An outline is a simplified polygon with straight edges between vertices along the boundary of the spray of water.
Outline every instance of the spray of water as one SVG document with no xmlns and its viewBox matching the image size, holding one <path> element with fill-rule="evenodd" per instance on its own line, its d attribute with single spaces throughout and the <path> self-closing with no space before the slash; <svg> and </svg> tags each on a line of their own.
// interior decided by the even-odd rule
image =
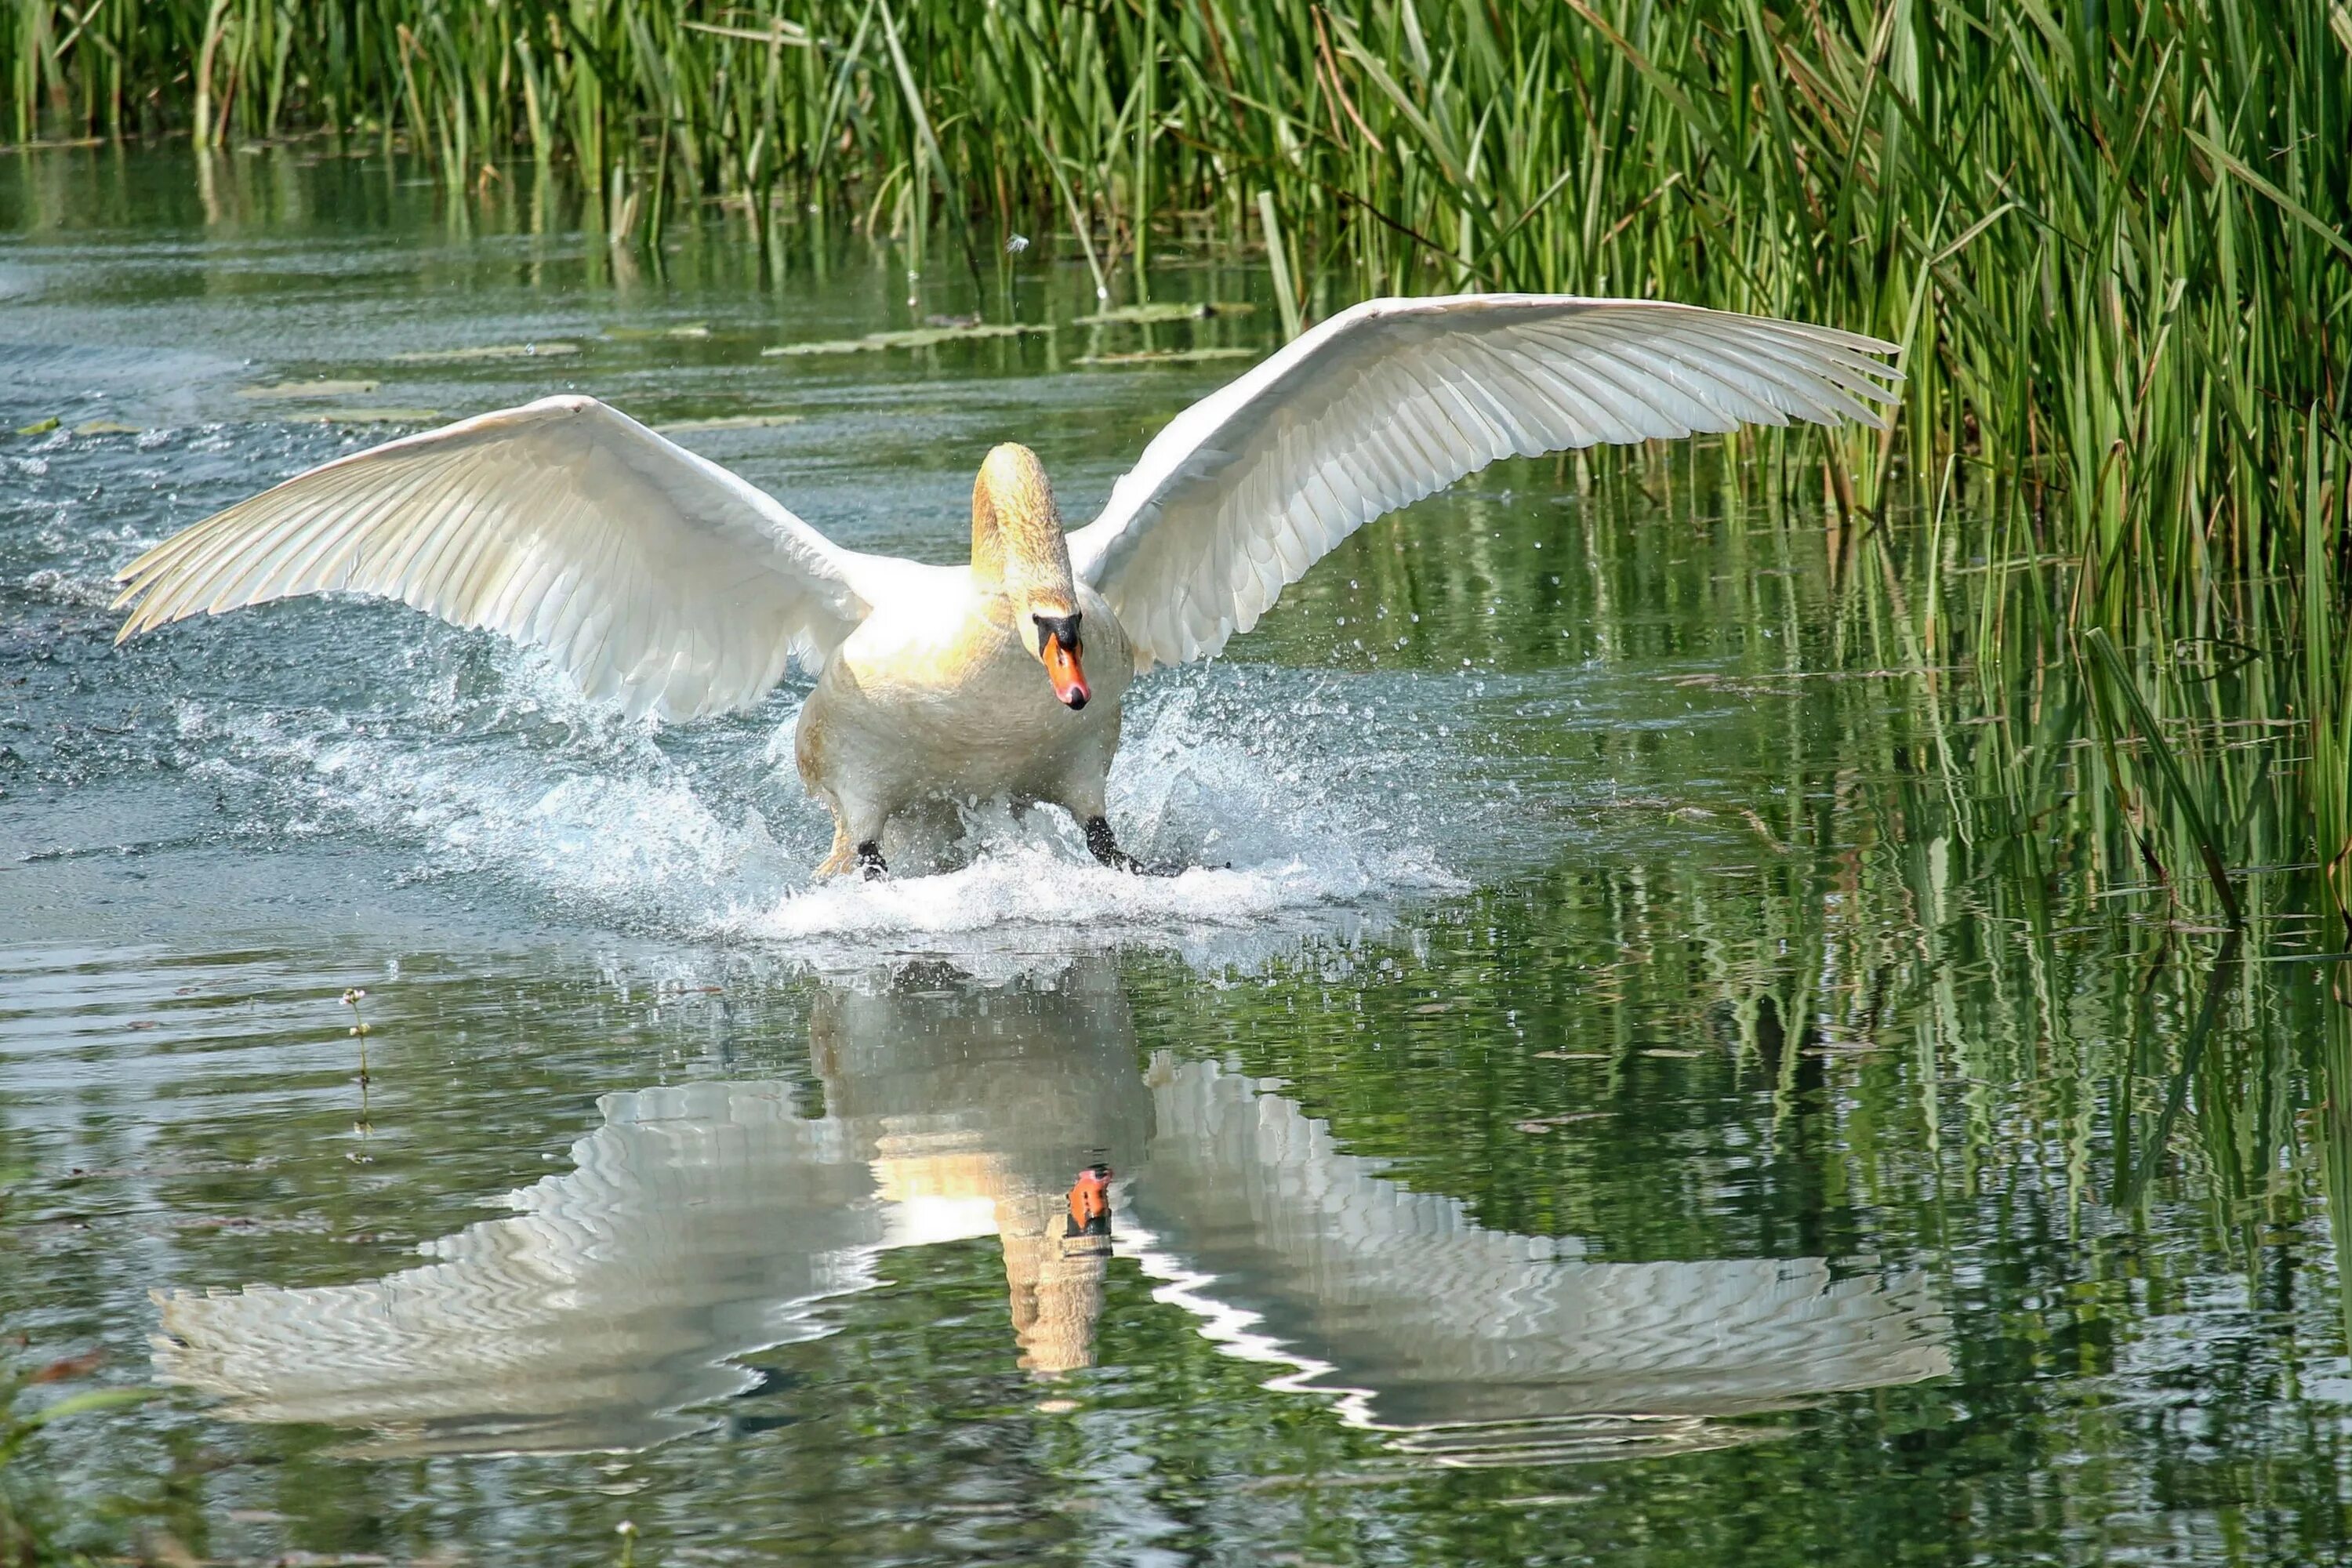
<svg viewBox="0 0 2352 1568">
<path fill-rule="evenodd" d="M 1146 683 L 1129 712 L 1127 743 L 1113 773 L 1111 815 L 1129 849 L 1173 874 L 1140 877 L 1097 866 L 1065 814 L 978 802 L 961 811 L 958 836 L 938 873 L 817 882 L 809 870 L 829 842 L 830 823 L 791 773 L 791 712 L 664 733 L 589 704 L 537 655 L 448 640 L 443 646 L 387 674 L 378 711 L 180 703 L 175 710 L 183 762 L 200 776 L 236 786 L 288 836 L 361 834 L 409 848 L 417 878 L 488 878 L 520 895 L 616 924 L 827 954 L 999 950 L 1045 956 L 1139 940 L 1227 963 L 1255 946 L 1463 886 L 1440 826 L 1459 816 L 1428 809 L 1448 760 L 1431 754 L 1402 693 L 1354 678 L 1229 667 L 1178 671 Z"/>
</svg>

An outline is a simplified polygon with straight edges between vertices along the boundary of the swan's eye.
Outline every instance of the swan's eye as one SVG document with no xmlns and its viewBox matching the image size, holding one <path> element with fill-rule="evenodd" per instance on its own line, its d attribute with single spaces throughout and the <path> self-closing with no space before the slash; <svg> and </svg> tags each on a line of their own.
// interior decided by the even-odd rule
<svg viewBox="0 0 2352 1568">
<path fill-rule="evenodd" d="M 1049 638 L 1057 639 L 1065 651 L 1075 654 L 1079 650 L 1081 615 L 1075 613 L 1066 616 L 1032 616 L 1037 629 L 1037 646 L 1040 655 L 1044 653 Z"/>
</svg>

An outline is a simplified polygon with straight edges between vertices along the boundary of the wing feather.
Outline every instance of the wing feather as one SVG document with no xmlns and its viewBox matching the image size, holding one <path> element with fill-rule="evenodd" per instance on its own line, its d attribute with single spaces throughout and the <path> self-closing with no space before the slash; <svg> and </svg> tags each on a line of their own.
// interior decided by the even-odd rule
<svg viewBox="0 0 2352 1568">
<path fill-rule="evenodd" d="M 1739 378 L 1720 374 L 1712 381 L 1694 373 L 1694 366 L 1672 337 L 1648 342 L 1620 334 L 1603 350 L 1601 363 L 1619 384 L 1638 396 L 1644 393 L 1689 429 L 1715 432 L 1729 429 L 1739 421 L 1727 413 L 1716 395 L 1737 392 Z"/>
<path fill-rule="evenodd" d="M 1315 561 L 1370 519 L 1434 492 L 1501 457 L 1729 430 L 1741 423 L 1881 423 L 1902 374 L 1885 360 L 1896 345 L 1838 330 L 1654 302 L 1519 294 L 1369 301 L 1331 319 L 1169 423 L 1115 488 L 1101 515 L 1069 541 L 1075 570 L 1108 599 L 1135 645 L 1139 668 L 1217 653 L 1234 632 L 1248 629 Z"/>
<path fill-rule="evenodd" d="M 1793 374 L 1780 356 L 1792 351 L 1771 335 L 1760 334 L 1751 341 L 1727 335 L 1707 345 L 1706 361 L 1720 383 L 1729 385 L 1744 384 L 1768 400 L 1777 424 L 1785 424 L 1790 416 L 1834 424 L 1837 415 L 1870 418 L 1869 410 L 1839 396 L 1839 369 L 1824 364 L 1811 367 L 1807 374 Z M 1622 334 L 1610 333 L 1610 353 L 1623 353 Z"/>
<path fill-rule="evenodd" d="M 299 595 L 345 591 L 394 598 L 458 625 L 488 627 L 547 648 L 586 692 L 674 720 L 756 704 L 796 656 L 817 667 L 859 622 L 893 563 L 839 549 L 756 488 L 590 397 L 552 397 L 396 441 L 317 468 L 190 528 L 150 550 L 121 572 L 123 640 L 172 621 Z"/>
</svg>

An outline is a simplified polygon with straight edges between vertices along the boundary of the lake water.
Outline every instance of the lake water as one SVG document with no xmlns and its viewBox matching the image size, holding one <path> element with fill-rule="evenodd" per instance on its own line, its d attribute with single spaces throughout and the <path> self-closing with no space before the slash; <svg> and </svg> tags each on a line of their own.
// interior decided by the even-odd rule
<svg viewBox="0 0 2352 1568">
<path fill-rule="evenodd" d="M 2062 692 L 1989 693 L 1906 643 L 1919 602 L 1971 616 L 1965 522 L 1931 551 L 1906 519 L 1836 578 L 1828 520 L 1718 444 L 1594 482 L 1573 463 L 1506 463 L 1348 542 L 1223 659 L 1146 679 L 1113 781 L 1112 818 L 1130 848 L 1197 868 L 1148 880 L 1095 868 L 1066 820 L 975 821 L 966 869 L 874 884 L 812 885 L 829 827 L 790 769 L 791 682 L 758 714 L 654 731 L 592 709 L 536 658 L 382 604 L 290 603 L 112 647 L 107 576 L 142 547 L 278 478 L 395 432 L 565 389 L 594 393 L 730 465 L 854 546 L 960 559 L 977 458 L 1003 438 L 1034 445 L 1082 521 L 1153 428 L 1247 361 L 1127 355 L 1271 346 L 1271 304 L 1193 323 L 1093 326 L 1086 270 L 1041 243 L 1009 265 L 841 240 L 765 276 L 723 216 L 677 228 L 663 267 L 617 259 L 528 173 L 455 205 L 421 172 L 313 147 L 216 160 L 70 149 L 0 159 L 0 1350 L 20 1369 L 102 1348 L 90 1384 L 153 1385 L 149 1404 L 62 1423 L 8 1478 L 69 1539 L 111 1549 L 165 1531 L 198 1558 L 663 1563 L 2326 1563 L 2352 1553 L 2352 1374 L 2326 1195 L 2326 966 L 2293 962 L 2314 931 L 2257 867 L 2242 947 L 2102 869 L 2079 823 L 2088 768 Z M 762 355 L 976 311 L 1054 331 L 913 350 Z M 1251 303 L 1251 275 L 1170 254 L 1154 298 Z M 1067 1236 L 1066 1190 L 1089 1163 L 1112 1167 L 1110 1238 Z M 2017 810 L 2010 765 L 2036 768 L 2053 811 Z"/>
</svg>

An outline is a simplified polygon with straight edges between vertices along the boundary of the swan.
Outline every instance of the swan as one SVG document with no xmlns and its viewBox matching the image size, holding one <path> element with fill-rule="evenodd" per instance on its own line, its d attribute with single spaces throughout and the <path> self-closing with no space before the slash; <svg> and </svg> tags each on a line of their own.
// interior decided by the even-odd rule
<svg viewBox="0 0 2352 1568">
<path fill-rule="evenodd" d="M 1900 381 L 1893 343 L 1832 329 L 1664 302 L 1547 294 L 1374 299 L 1335 314 L 1169 422 L 1088 525 L 1066 533 L 1045 468 L 1025 446 L 990 450 L 973 486 L 970 564 L 941 567 L 841 548 L 756 487 L 588 395 L 551 396 L 384 444 L 317 467 L 173 535 L 121 571 L 121 642 L 170 622 L 289 596 L 336 591 L 378 595 L 541 647 L 590 695 L 670 722 L 757 707 L 797 659 L 815 679 L 794 731 L 797 768 L 836 826 L 819 875 L 884 873 L 884 828 L 958 800 L 992 799 L 1066 808 L 1104 865 L 1136 870 L 1107 819 L 1106 785 L 1129 682 L 1151 667 L 1214 656 L 1324 554 L 1363 524 L 1505 457 L 1801 421 L 1880 425 Z"/>
</svg>

